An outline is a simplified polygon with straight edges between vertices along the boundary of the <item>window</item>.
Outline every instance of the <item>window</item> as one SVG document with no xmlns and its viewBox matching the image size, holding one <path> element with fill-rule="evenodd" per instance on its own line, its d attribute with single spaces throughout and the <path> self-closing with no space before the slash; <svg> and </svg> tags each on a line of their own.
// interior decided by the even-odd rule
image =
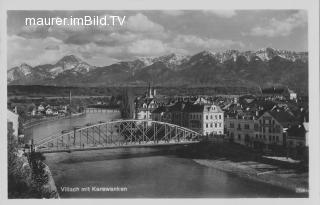
<svg viewBox="0 0 320 205">
<path fill-rule="evenodd" d="M 250 128 L 249 125 L 250 124 L 246 124 L 245 123 L 244 128 L 248 130 Z"/>
<path fill-rule="evenodd" d="M 279 136 L 276 136 L 276 141 L 279 142 Z"/>
<path fill-rule="evenodd" d="M 219 127 L 221 128 L 221 123 L 219 123 Z"/>
<path fill-rule="evenodd" d="M 210 115 L 210 119 L 213 119 L 213 117 L 214 116 Z"/>
<path fill-rule="evenodd" d="M 271 141 L 271 136 L 269 136 L 269 141 Z"/>
<path fill-rule="evenodd" d="M 221 115 L 219 115 L 219 119 L 221 119 Z"/>
<path fill-rule="evenodd" d="M 215 128 L 217 128 L 217 123 L 215 123 Z"/>
<path fill-rule="evenodd" d="M 211 123 L 210 125 L 211 129 L 213 127 L 213 123 Z"/>
<path fill-rule="evenodd" d="M 207 121 L 209 119 L 207 114 L 206 117 Z"/>
<path fill-rule="evenodd" d="M 256 134 L 256 139 L 258 139 L 258 134 Z"/>
<path fill-rule="evenodd" d="M 208 128 L 208 123 L 206 123 L 206 128 Z"/>
<path fill-rule="evenodd" d="M 215 115 L 215 119 L 218 119 L 218 117 L 219 116 Z"/>
<path fill-rule="evenodd" d="M 241 134 L 238 134 L 238 140 L 241 140 Z"/>
<path fill-rule="evenodd" d="M 259 126 L 256 122 L 254 125 L 254 129 L 255 131 L 259 131 Z"/>
<path fill-rule="evenodd" d="M 230 128 L 234 128 L 234 123 L 230 123 Z"/>
</svg>

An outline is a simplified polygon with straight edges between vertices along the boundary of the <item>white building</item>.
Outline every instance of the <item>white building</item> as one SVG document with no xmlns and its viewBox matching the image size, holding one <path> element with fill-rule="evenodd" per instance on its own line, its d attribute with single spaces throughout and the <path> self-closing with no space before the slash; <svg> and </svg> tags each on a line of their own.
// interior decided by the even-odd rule
<svg viewBox="0 0 320 205">
<path fill-rule="evenodd" d="M 297 99 L 297 93 L 295 93 L 292 89 L 291 91 L 288 87 L 288 91 L 290 100 L 292 100 L 296 101 Z"/>
<path fill-rule="evenodd" d="M 13 131 L 14 131 L 13 134 L 17 140 L 18 135 L 19 123 L 18 119 L 19 117 L 19 115 L 17 113 L 13 112 L 8 109 L 7 110 L 7 123 L 12 125 Z"/>
<path fill-rule="evenodd" d="M 173 124 L 176 124 L 180 126 L 186 127 L 202 134 L 203 135 L 220 135 L 224 134 L 224 114 L 220 107 L 216 105 L 212 104 L 195 104 L 188 102 L 178 102 L 168 108 L 168 111 L 164 114 L 162 119 Z"/>
</svg>

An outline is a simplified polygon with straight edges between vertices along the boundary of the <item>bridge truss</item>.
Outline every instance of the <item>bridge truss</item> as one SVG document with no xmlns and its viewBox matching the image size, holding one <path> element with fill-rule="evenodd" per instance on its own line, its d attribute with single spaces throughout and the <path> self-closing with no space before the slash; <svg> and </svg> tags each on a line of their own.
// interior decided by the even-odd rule
<svg viewBox="0 0 320 205">
<path fill-rule="evenodd" d="M 172 124 L 163 122 L 146 120 L 119 120 L 115 121 L 111 121 L 80 128 L 76 129 L 67 133 L 56 136 L 46 138 L 42 140 L 37 144 L 34 145 L 36 151 L 45 153 L 52 152 L 78 151 L 83 150 L 105 149 L 110 148 L 128 147 L 151 146 L 155 146 L 177 144 L 186 144 L 199 142 L 200 134 L 187 128 Z"/>
</svg>

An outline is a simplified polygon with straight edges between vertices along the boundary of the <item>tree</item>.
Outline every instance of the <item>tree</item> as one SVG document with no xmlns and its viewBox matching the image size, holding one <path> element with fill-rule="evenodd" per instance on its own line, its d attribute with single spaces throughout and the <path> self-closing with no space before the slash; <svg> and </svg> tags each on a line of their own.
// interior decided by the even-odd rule
<svg viewBox="0 0 320 205">
<path fill-rule="evenodd" d="M 125 119 L 128 119 L 133 118 L 134 108 L 134 96 L 131 88 L 124 88 L 121 95 L 121 102 L 120 107 L 121 117 Z"/>
</svg>

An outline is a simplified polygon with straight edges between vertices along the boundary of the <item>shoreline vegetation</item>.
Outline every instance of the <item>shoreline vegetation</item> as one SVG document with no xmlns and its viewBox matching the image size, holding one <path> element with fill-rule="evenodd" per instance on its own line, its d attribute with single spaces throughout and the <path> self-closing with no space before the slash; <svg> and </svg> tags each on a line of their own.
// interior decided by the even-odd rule
<svg viewBox="0 0 320 205">
<path fill-rule="evenodd" d="M 17 148 L 18 144 L 16 140 L 14 140 L 12 135 L 13 129 L 8 127 L 8 199 L 27 198 L 59 198 L 59 194 L 56 188 L 55 183 L 49 168 L 43 161 L 45 159 L 44 156 L 38 153 L 25 153 Z"/>
<path fill-rule="evenodd" d="M 308 168 L 303 162 L 297 163 L 292 163 L 266 158 L 259 154 L 249 150 L 242 146 L 228 143 L 222 144 L 206 144 L 202 143 L 197 145 L 192 145 L 184 149 L 178 151 L 178 156 L 192 159 L 192 160 L 201 165 L 219 170 L 240 177 L 259 182 L 265 183 L 296 192 L 298 197 L 308 197 Z"/>
</svg>

